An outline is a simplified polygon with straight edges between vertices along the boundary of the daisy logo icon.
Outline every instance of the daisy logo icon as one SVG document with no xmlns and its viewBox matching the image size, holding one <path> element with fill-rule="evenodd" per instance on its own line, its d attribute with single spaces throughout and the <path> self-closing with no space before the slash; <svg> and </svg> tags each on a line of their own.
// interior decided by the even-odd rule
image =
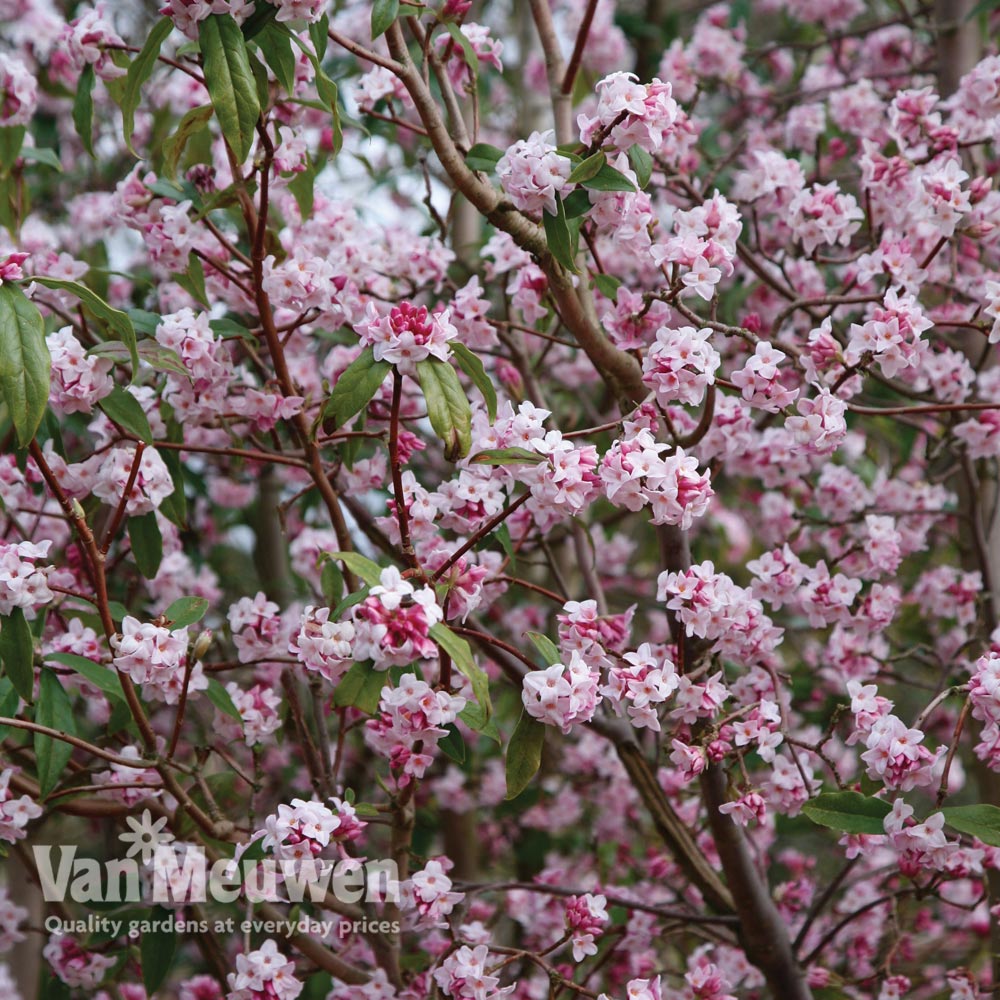
<svg viewBox="0 0 1000 1000">
<path fill-rule="evenodd" d="M 166 816 L 154 821 L 149 809 L 144 809 L 139 819 L 130 816 L 126 817 L 126 824 L 131 829 L 119 835 L 119 840 L 129 846 L 126 855 L 127 859 L 139 855 L 143 864 L 148 864 L 154 856 L 159 847 L 168 844 L 174 840 L 173 834 L 164 829 L 168 821 Z"/>
</svg>

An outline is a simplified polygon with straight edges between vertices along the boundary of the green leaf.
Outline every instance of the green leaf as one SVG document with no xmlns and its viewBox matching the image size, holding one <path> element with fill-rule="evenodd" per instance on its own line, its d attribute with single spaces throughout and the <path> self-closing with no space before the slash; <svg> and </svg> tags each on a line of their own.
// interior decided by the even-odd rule
<svg viewBox="0 0 1000 1000">
<path fill-rule="evenodd" d="M 948 825 L 961 833 L 978 838 L 982 842 L 991 846 L 1000 847 L 1000 807 L 988 804 L 976 804 L 966 806 L 946 807 L 941 810 Z"/>
<path fill-rule="evenodd" d="M 241 30 L 246 40 L 251 40 L 270 23 L 275 19 L 279 8 L 268 2 L 256 2 L 254 11 L 247 20 L 242 23 Z"/>
<path fill-rule="evenodd" d="M 382 569 L 376 563 L 356 552 L 335 552 L 330 554 L 330 558 L 340 561 L 357 576 L 370 586 L 380 585 Z"/>
<path fill-rule="evenodd" d="M 369 715 L 373 714 L 377 711 L 382 691 L 387 682 L 387 673 L 375 671 L 370 663 L 355 663 L 340 681 L 334 692 L 334 704 L 339 707 L 355 707 Z"/>
<path fill-rule="evenodd" d="M 490 423 L 495 422 L 497 411 L 497 397 L 492 381 L 485 371 L 482 361 L 465 345 L 454 340 L 450 346 L 455 360 L 481 393 L 486 404 Z"/>
<path fill-rule="evenodd" d="M 621 280 L 610 275 L 604 274 L 596 274 L 594 277 L 594 282 L 596 286 L 602 294 L 613 302 L 616 301 L 618 289 L 622 283 Z"/>
<path fill-rule="evenodd" d="M 225 687 L 216 678 L 209 678 L 205 694 L 209 701 L 220 711 L 238 721 L 242 722 L 242 717 Z"/>
<path fill-rule="evenodd" d="M 20 701 L 20 696 L 7 677 L 0 679 L 0 716 L 7 718 L 14 718 L 17 713 Z M 0 726 L 0 743 L 11 734 L 11 726 Z"/>
<path fill-rule="evenodd" d="M 189 140 L 204 128 L 211 119 L 213 112 L 213 108 L 210 104 L 192 108 L 182 117 L 177 128 L 171 136 L 167 138 L 163 145 L 163 174 L 170 178 L 176 177 L 178 165 Z"/>
<path fill-rule="evenodd" d="M 15 607 L 8 616 L 0 618 L 0 658 L 6 675 L 21 698 L 30 703 L 33 698 L 34 670 L 34 642 L 31 630 L 21 608 Z"/>
<path fill-rule="evenodd" d="M 606 156 L 603 151 L 598 151 L 578 164 L 572 171 L 568 178 L 568 183 L 579 184 L 592 179 L 606 164 Z"/>
<path fill-rule="evenodd" d="M 121 342 L 127 346 L 135 369 L 138 369 L 138 359 L 136 333 L 131 320 L 127 314 L 112 307 L 88 287 L 76 281 L 46 277 L 33 277 L 35 282 L 48 288 L 67 291 L 74 295 L 99 319 L 105 322 Z"/>
<path fill-rule="evenodd" d="M 470 463 L 495 466 L 504 466 L 522 464 L 538 465 L 547 461 L 546 457 L 519 447 L 508 447 L 510 448 L 484 450 L 477 453 L 469 459 Z"/>
<path fill-rule="evenodd" d="M 342 599 L 330 613 L 329 620 L 334 621 L 338 620 L 346 610 L 363 602 L 369 596 L 369 586 L 364 586 L 359 591 L 349 594 Z"/>
<path fill-rule="evenodd" d="M 883 800 L 870 797 L 855 791 L 844 791 L 832 793 L 823 793 L 803 805 L 802 812 L 816 824 L 847 833 L 878 835 L 884 833 L 883 819 L 891 812 L 891 805 Z"/>
<path fill-rule="evenodd" d="M 191 375 L 175 351 L 152 340 L 143 340 L 138 343 L 137 349 L 140 360 L 156 370 L 176 374 L 191 379 Z M 117 341 L 107 341 L 98 344 L 88 350 L 86 355 L 108 358 L 117 363 L 131 363 L 131 356 L 127 346 Z"/>
<path fill-rule="evenodd" d="M 162 561 L 163 553 L 162 537 L 157 523 L 155 510 L 140 516 L 132 516 L 128 518 L 127 525 L 133 556 L 141 574 L 147 579 L 155 577 Z"/>
<path fill-rule="evenodd" d="M 372 6 L 371 17 L 371 36 L 374 41 L 383 34 L 397 18 L 399 12 L 400 0 L 375 0 Z"/>
<path fill-rule="evenodd" d="M 172 523 L 182 528 L 186 527 L 187 521 L 187 504 L 182 466 L 179 453 L 173 449 L 163 449 L 159 452 L 170 473 L 174 488 L 173 492 L 164 498 L 160 510 Z"/>
<path fill-rule="evenodd" d="M 174 280 L 181 287 L 199 304 L 207 308 L 209 303 L 205 282 L 204 270 L 199 257 L 192 252 L 189 256 L 189 261 L 187 269 L 184 273 L 178 273 L 174 275 Z"/>
<path fill-rule="evenodd" d="M 39 692 L 34 721 L 38 724 L 72 736 L 76 733 L 72 705 L 66 691 L 53 671 L 44 668 L 40 671 Z M 41 797 L 47 796 L 56 785 L 72 754 L 73 748 L 68 742 L 35 732 L 33 742 L 36 759 L 36 767 Z"/>
<path fill-rule="evenodd" d="M 451 461 L 456 461 L 468 454 L 471 443 L 471 408 L 456 374 L 450 364 L 435 358 L 429 358 L 416 364 L 417 374 L 425 400 L 431 425 L 444 444 L 444 456 Z"/>
<path fill-rule="evenodd" d="M 475 661 L 469 643 L 446 626 L 439 622 L 430 627 L 428 634 L 451 658 L 456 668 L 470 681 L 476 701 L 484 711 L 487 719 L 492 715 L 492 704 L 490 699 L 489 680 L 485 672 Z"/>
<path fill-rule="evenodd" d="M 563 203 L 567 219 L 573 219 L 581 217 L 590 211 L 593 206 L 589 195 L 586 190 L 582 188 L 578 188 L 572 192 L 565 198 Z"/>
<path fill-rule="evenodd" d="M 465 707 L 459 714 L 459 718 L 471 729 L 487 737 L 500 745 L 502 741 L 500 733 L 494 716 L 488 717 L 480 705 L 475 702 L 468 702 Z"/>
<path fill-rule="evenodd" d="M 562 662 L 562 655 L 554 643 L 546 636 L 538 632 L 530 631 L 525 634 L 533 643 L 545 662 L 546 666 L 550 666 Z"/>
<path fill-rule="evenodd" d="M 124 139 L 127 147 L 132 154 L 138 156 L 132 145 L 135 112 L 141 97 L 141 88 L 151 75 L 156 65 L 162 44 L 173 30 L 173 21 L 165 16 L 153 28 L 140 52 L 130 64 L 126 76 L 121 106 L 123 121 Z"/>
<path fill-rule="evenodd" d="M 321 62 L 325 55 L 329 40 L 328 34 L 329 26 L 329 16 L 325 12 L 318 21 L 310 23 L 308 27 L 309 36 L 314 49 L 316 59 Z"/>
<path fill-rule="evenodd" d="M 26 126 L 9 126 L 0 128 L 0 172 L 8 174 L 22 153 L 24 139 L 26 132 Z"/>
<path fill-rule="evenodd" d="M 628 156 L 630 164 L 636 175 L 640 189 L 645 189 L 651 178 L 654 162 L 650 153 L 638 145 L 634 145 L 629 149 Z"/>
<path fill-rule="evenodd" d="M 153 444 L 152 431 L 145 413 L 137 399 L 130 392 L 116 385 L 109 395 L 98 401 L 98 405 L 109 418 L 119 426 L 137 437 L 147 445 Z"/>
<path fill-rule="evenodd" d="M 36 432 L 47 409 L 50 385 L 51 361 L 45 338 L 44 324 L 39 310 L 15 284 L 5 283 L 0 286 L 0 399 L 5 404 L 20 446 L 26 449 Z"/>
<path fill-rule="evenodd" d="M 508 744 L 506 756 L 506 782 L 507 788 L 506 799 L 513 799 L 523 791 L 540 768 L 542 749 L 544 744 L 545 726 L 523 711 Z"/>
<path fill-rule="evenodd" d="M 605 163 L 595 175 L 583 181 L 582 184 L 585 188 L 605 192 L 635 192 L 636 188 L 634 183 L 627 177 L 619 171 Z"/>
<path fill-rule="evenodd" d="M 144 930 L 140 944 L 140 953 L 143 983 L 146 992 L 150 997 L 163 984 L 171 968 L 178 941 L 178 935 L 171 929 L 173 912 L 161 906 L 151 908 L 148 919 L 150 930 Z"/>
<path fill-rule="evenodd" d="M 246 160 L 254 141 L 256 126 L 260 116 L 260 104 L 244 36 L 233 17 L 228 14 L 213 14 L 201 22 L 199 28 L 199 41 L 203 59 L 205 81 L 225 139 L 241 163 Z"/>
<path fill-rule="evenodd" d="M 333 559 L 327 559 L 322 563 L 321 578 L 321 589 L 328 606 L 332 609 L 342 598 L 345 585 L 343 575 Z"/>
<path fill-rule="evenodd" d="M 88 682 L 110 698 L 124 703 L 124 697 L 116 669 L 93 661 L 80 655 L 69 653 L 52 653 L 45 655 L 45 661 L 57 663 L 71 668 Z"/>
<path fill-rule="evenodd" d="M 492 173 L 495 169 L 498 162 L 504 155 L 504 150 L 485 143 L 478 143 L 472 146 L 465 158 L 466 165 L 472 170 L 480 171 L 486 173 Z"/>
<path fill-rule="evenodd" d="M 271 21 L 260 31 L 255 40 L 265 58 L 267 64 L 288 96 L 293 94 L 295 85 L 296 61 L 288 31 L 281 23 Z"/>
<path fill-rule="evenodd" d="M 479 64 L 479 58 L 470 40 L 461 30 L 458 24 L 454 22 L 450 22 L 445 25 L 455 44 L 462 50 L 465 62 L 470 72 L 474 89 L 478 80 Z"/>
<path fill-rule="evenodd" d="M 55 151 L 49 148 L 44 148 L 33 147 L 22 150 L 21 155 L 22 159 L 27 163 L 36 163 L 51 167 L 59 172 L 63 170 L 62 164 Z"/>
<path fill-rule="evenodd" d="M 164 613 L 165 618 L 171 622 L 171 629 L 175 630 L 190 626 L 201 620 L 209 608 L 209 602 L 202 597 L 187 596 L 178 599 L 171 603 Z"/>
<path fill-rule="evenodd" d="M 564 205 L 560 197 L 556 195 L 556 214 L 552 215 L 546 209 L 543 213 L 543 222 L 549 249 L 554 259 L 569 271 L 577 274 L 573 242 Z"/>
<path fill-rule="evenodd" d="M 295 200 L 301 216 L 303 220 L 307 219 L 312 215 L 314 202 L 316 168 L 309 158 L 304 170 L 297 172 L 287 185 Z"/>
<path fill-rule="evenodd" d="M 86 152 L 92 157 L 94 156 L 93 141 L 93 119 L 94 113 L 93 90 L 96 78 L 94 65 L 87 62 L 80 75 L 74 100 L 72 115 L 75 127 Z"/>
<path fill-rule="evenodd" d="M 339 377 L 323 410 L 323 419 L 332 419 L 335 426 L 340 427 L 367 405 L 381 386 L 392 366 L 387 361 L 375 361 L 372 346 L 364 349 L 359 356 Z"/>
<path fill-rule="evenodd" d="M 460 731 L 453 723 L 445 727 L 447 735 L 439 739 L 437 746 L 443 753 L 458 764 L 464 763 L 466 756 L 466 747 Z"/>
</svg>

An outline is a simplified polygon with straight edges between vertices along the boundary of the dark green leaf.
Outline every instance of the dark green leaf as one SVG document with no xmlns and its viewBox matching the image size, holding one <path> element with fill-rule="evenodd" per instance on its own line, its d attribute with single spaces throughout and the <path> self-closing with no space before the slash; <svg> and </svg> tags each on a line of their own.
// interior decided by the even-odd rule
<svg viewBox="0 0 1000 1000">
<path fill-rule="evenodd" d="M 256 126 L 260 116 L 260 102 L 244 37 L 233 17 L 228 14 L 213 14 L 201 22 L 199 28 L 199 41 L 203 59 L 205 81 L 224 136 L 240 163 L 246 160 L 254 141 Z"/>
<path fill-rule="evenodd" d="M 72 705 L 66 691 L 53 671 L 44 668 L 40 671 L 39 692 L 34 721 L 38 724 L 69 735 L 76 735 Z M 36 758 L 36 767 L 41 797 L 47 796 L 56 785 L 72 754 L 73 747 L 65 741 L 36 732 L 33 741 Z"/>
<path fill-rule="evenodd" d="M 121 342 L 127 346 L 135 369 L 138 370 L 138 360 L 136 332 L 131 320 L 127 314 L 112 307 L 88 287 L 76 281 L 39 276 L 32 279 L 37 283 L 46 287 L 66 291 L 74 295 L 99 319 L 105 322 Z"/>
<path fill-rule="evenodd" d="M 544 725 L 523 711 L 508 744 L 506 756 L 506 771 L 507 799 L 513 799 L 525 789 L 539 769 L 545 734 Z"/>
<path fill-rule="evenodd" d="M 369 593 L 369 587 L 366 585 L 356 592 L 346 595 L 334 609 L 330 613 L 329 620 L 334 621 L 338 620 L 346 610 L 363 602 L 367 597 Z"/>
<path fill-rule="evenodd" d="M 543 222 L 549 249 L 554 259 L 570 272 L 577 273 L 572 236 L 569 227 L 564 205 L 561 199 L 557 195 L 556 200 L 556 215 L 550 214 L 546 209 L 543 213 Z"/>
<path fill-rule="evenodd" d="M 451 461 L 456 461 L 468 454 L 471 443 L 471 408 L 455 372 L 449 363 L 433 358 L 429 358 L 416 364 L 417 373 L 427 406 L 429 419 L 433 428 L 444 444 L 444 456 Z"/>
<path fill-rule="evenodd" d="M 532 631 L 525 633 L 541 655 L 546 666 L 550 666 L 562 662 L 562 657 L 557 647 L 549 638 L 542 634 Z"/>
<path fill-rule="evenodd" d="M 307 161 L 306 169 L 297 172 L 287 185 L 295 200 L 301 217 L 304 221 L 310 217 L 313 212 L 316 170 L 311 161 Z"/>
<path fill-rule="evenodd" d="M 209 678 L 208 685 L 205 694 L 209 701 L 220 711 L 238 721 L 242 722 L 242 717 L 225 687 L 215 678 Z"/>
<path fill-rule="evenodd" d="M 370 715 L 377 711 L 382 691 L 388 680 L 386 673 L 374 670 L 370 663 L 355 663 L 340 681 L 334 692 L 334 703 L 339 707 L 353 706 Z"/>
<path fill-rule="evenodd" d="M 490 423 L 495 422 L 497 411 L 497 396 L 491 380 L 487 374 L 480 358 L 461 342 L 453 341 L 451 345 L 452 354 L 459 365 L 483 396 L 485 402 Z"/>
<path fill-rule="evenodd" d="M 651 154 L 637 144 L 629 148 L 628 156 L 630 163 L 636 175 L 640 189 L 644 189 L 648 184 L 651 178 L 654 163 Z"/>
<path fill-rule="evenodd" d="M 488 717 L 479 704 L 475 702 L 468 702 L 465 707 L 459 714 L 459 718 L 471 729 L 487 737 L 500 745 L 502 741 L 494 716 Z"/>
<path fill-rule="evenodd" d="M 162 44 L 173 30 L 173 21 L 165 16 L 154 26 L 140 52 L 130 64 L 126 75 L 121 107 L 123 119 L 124 140 L 129 151 L 137 155 L 132 145 L 135 111 L 139 104 L 142 86 L 150 77 L 156 65 Z"/>
<path fill-rule="evenodd" d="M 209 602 L 204 598 L 192 596 L 188 596 L 177 599 L 163 612 L 167 620 L 171 622 L 171 629 L 180 629 L 196 623 L 203 618 L 209 607 Z"/>
<path fill-rule="evenodd" d="M 978 838 L 982 842 L 991 846 L 1000 847 L 1000 808 L 990 804 L 976 804 L 966 806 L 948 807 L 941 810 L 948 825 L 961 833 Z"/>
<path fill-rule="evenodd" d="M 115 669 L 106 665 L 98 663 L 79 655 L 70 653 L 52 653 L 45 656 L 45 662 L 53 662 L 70 667 L 88 682 L 110 698 L 119 701 L 124 701 L 122 688 Z"/>
<path fill-rule="evenodd" d="M 321 589 L 328 606 L 332 609 L 341 600 L 344 590 L 344 582 L 343 575 L 333 559 L 328 559 L 323 562 L 321 574 Z"/>
<path fill-rule="evenodd" d="M 310 23 L 308 29 L 311 42 L 315 51 L 315 56 L 318 61 L 322 61 L 326 52 L 329 39 L 328 35 L 329 25 L 329 16 L 325 12 L 318 21 Z"/>
<path fill-rule="evenodd" d="M 883 819 L 891 812 L 891 805 L 883 800 L 869 797 L 853 790 L 833 793 L 823 793 L 803 805 L 802 812 L 816 824 L 847 833 L 878 835 L 884 833 Z"/>
<path fill-rule="evenodd" d="M 571 219 L 580 217 L 590 211 L 593 206 L 589 195 L 585 189 L 579 188 L 570 193 L 564 201 L 564 209 L 566 213 L 567 219 Z"/>
<path fill-rule="evenodd" d="M 635 184 L 619 171 L 605 163 L 594 176 L 582 181 L 583 186 L 588 189 L 606 192 L 632 192 L 636 190 Z"/>
<path fill-rule="evenodd" d="M 470 169 L 490 173 L 494 171 L 498 162 L 504 156 L 504 151 L 494 146 L 483 143 L 476 143 L 469 151 L 465 159 L 466 164 Z"/>
<path fill-rule="evenodd" d="M 241 29 L 246 40 L 252 39 L 269 24 L 274 21 L 278 11 L 276 6 L 268 2 L 257 2 L 253 13 L 243 22 Z"/>
<path fill-rule="evenodd" d="M 469 459 L 470 463 L 497 466 L 504 466 L 522 464 L 536 465 L 547 461 L 546 457 L 519 447 L 511 447 L 500 449 L 491 449 L 478 452 Z"/>
<path fill-rule="evenodd" d="M 371 13 L 371 36 L 373 41 L 381 36 L 397 18 L 399 12 L 400 0 L 374 0 Z"/>
<path fill-rule="evenodd" d="M 112 421 L 147 444 L 152 444 L 153 436 L 148 419 L 139 402 L 133 395 L 117 385 L 109 395 L 99 401 L 98 405 Z"/>
<path fill-rule="evenodd" d="M 162 537 L 157 523 L 155 510 L 140 516 L 132 516 L 128 518 L 127 525 L 133 556 L 141 574 L 147 579 L 155 577 L 162 561 L 163 553 Z"/>
<path fill-rule="evenodd" d="M 20 696 L 9 679 L 5 677 L 0 680 L 0 717 L 9 718 L 14 718 L 17 713 L 20 701 Z M 0 726 L 0 743 L 12 732 L 11 727 L 5 726 Z"/>
<path fill-rule="evenodd" d="M 22 152 L 23 142 L 26 132 L 26 126 L 9 126 L 0 128 L 0 172 L 7 174 L 16 163 Z"/>
<path fill-rule="evenodd" d="M 470 681 L 476 701 L 484 711 L 487 719 L 492 715 L 488 675 L 475 662 L 471 648 L 466 640 L 452 631 L 445 625 L 439 622 L 430 627 L 428 635 L 451 657 L 455 667 Z"/>
<path fill-rule="evenodd" d="M 44 323 L 38 309 L 15 284 L 5 283 L 0 286 L 0 399 L 6 406 L 9 418 L 14 426 L 18 443 L 23 448 L 27 447 L 36 433 L 47 408 L 50 384 L 51 360 L 45 339 Z"/>
<path fill-rule="evenodd" d="M 621 284 L 621 280 L 610 275 L 604 274 L 596 274 L 594 277 L 594 282 L 596 286 L 604 296 L 614 302 L 617 297 L 617 291 Z"/>
<path fill-rule="evenodd" d="M 75 127 L 86 152 L 94 157 L 93 142 L 93 119 L 94 113 L 93 90 L 96 78 L 93 63 L 87 63 L 80 75 L 74 100 L 72 115 Z"/>
<path fill-rule="evenodd" d="M 265 26 L 256 37 L 255 41 L 263 54 L 268 65 L 287 95 L 294 94 L 296 66 L 296 61 L 288 31 L 282 24 L 272 21 Z"/>
<path fill-rule="evenodd" d="M 150 997 L 163 984 L 172 966 L 177 945 L 178 935 L 171 928 L 173 924 L 173 911 L 157 905 L 150 910 L 148 920 L 149 929 L 143 932 L 140 944 L 140 952 L 143 984 L 146 992 Z"/>
<path fill-rule="evenodd" d="M 323 410 L 323 419 L 331 419 L 336 427 L 340 427 L 366 406 L 381 386 L 391 368 L 388 362 L 374 360 L 373 349 L 369 346 L 364 349 L 359 356 L 339 377 Z"/>
<path fill-rule="evenodd" d="M 173 449 L 161 449 L 160 454 L 170 473 L 174 488 L 173 492 L 163 499 L 160 510 L 172 523 L 182 528 L 186 527 L 187 521 L 187 505 L 182 467 L 179 453 Z"/>
<path fill-rule="evenodd" d="M 466 756 L 466 747 L 460 731 L 454 724 L 446 725 L 447 735 L 439 739 L 437 746 L 447 756 L 458 764 L 464 763 Z"/>
<path fill-rule="evenodd" d="M 18 694 L 27 702 L 31 702 L 33 698 L 34 670 L 34 640 L 29 626 L 21 608 L 15 607 L 8 616 L 0 618 L 0 661 L 3 665 L 5 674 L 10 680 Z"/>
<path fill-rule="evenodd" d="M 573 169 L 568 178 L 568 183 L 579 184 L 592 179 L 606 164 L 606 157 L 603 151 L 598 151 L 580 163 Z"/>
</svg>

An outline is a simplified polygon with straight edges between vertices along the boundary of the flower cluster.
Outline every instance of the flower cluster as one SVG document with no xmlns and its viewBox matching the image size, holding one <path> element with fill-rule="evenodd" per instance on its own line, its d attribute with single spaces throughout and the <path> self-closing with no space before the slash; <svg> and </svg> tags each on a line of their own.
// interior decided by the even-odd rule
<svg viewBox="0 0 1000 1000">
<path fill-rule="evenodd" d="M 36 562 L 47 558 L 51 544 L 50 540 L 37 543 L 26 541 L 17 543 L 0 542 L 0 615 L 9 615 L 14 608 L 21 608 L 30 614 L 36 607 L 46 604 L 55 598 L 48 585 L 49 567 L 39 567 Z"/>
<path fill-rule="evenodd" d="M 295 964 L 280 953 L 274 940 L 267 938 L 259 949 L 236 956 L 236 971 L 228 975 L 227 979 L 230 990 L 226 1000 L 295 1000 L 302 992 L 304 984 L 295 977 Z"/>
<path fill-rule="evenodd" d="M 363 343 L 372 346 L 375 359 L 387 361 L 395 366 L 401 373 L 415 375 L 417 363 L 432 357 L 445 362 L 449 355 L 448 342 L 458 337 L 458 332 L 452 323 L 447 309 L 437 313 L 429 313 L 426 306 L 416 306 L 408 302 L 403 302 L 391 309 L 387 315 L 381 315 L 371 303 L 365 318 L 355 327 Z"/>
<path fill-rule="evenodd" d="M 178 702 L 185 683 L 185 673 L 189 674 L 186 687 L 189 695 L 208 687 L 208 680 L 200 663 L 196 662 L 188 669 L 188 649 L 189 641 L 187 628 L 175 630 L 153 623 L 144 623 L 131 616 L 126 616 L 122 622 L 122 631 L 111 639 L 115 667 L 130 677 L 132 681 L 143 686 L 143 693 L 172 705 Z"/>
<path fill-rule="evenodd" d="M 557 152 L 556 148 L 549 140 L 551 132 L 541 133 L 533 132 L 527 140 L 519 140 L 510 147 L 497 163 L 496 171 L 504 190 L 516 207 L 522 211 L 537 215 L 544 210 L 556 215 L 556 198 L 564 189 L 572 169 L 572 162 Z"/>
</svg>

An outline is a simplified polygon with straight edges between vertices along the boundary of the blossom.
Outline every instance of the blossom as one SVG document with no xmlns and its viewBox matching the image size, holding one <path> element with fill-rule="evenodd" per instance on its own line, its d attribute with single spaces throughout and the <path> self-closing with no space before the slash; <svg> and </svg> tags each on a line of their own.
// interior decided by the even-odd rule
<svg viewBox="0 0 1000 1000">
<path fill-rule="evenodd" d="M 43 815 L 43 809 L 27 795 L 16 796 L 10 786 L 11 779 L 15 773 L 13 769 L 8 768 L 0 772 L 0 841 L 14 843 L 27 835 L 26 825 L 31 821 Z"/>
<path fill-rule="evenodd" d="M 396 366 L 401 373 L 413 375 L 419 362 L 431 357 L 445 362 L 449 355 L 448 341 L 457 338 L 458 332 L 451 323 L 448 309 L 431 315 L 425 306 L 415 306 L 406 301 L 391 309 L 388 315 L 381 315 L 370 302 L 366 317 L 356 328 L 363 343 L 372 345 L 375 359 L 387 361 Z"/>
<path fill-rule="evenodd" d="M 295 977 L 295 964 L 280 953 L 274 940 L 267 938 L 259 949 L 236 956 L 236 971 L 228 974 L 227 979 L 230 990 L 226 1000 L 295 1000 L 302 991 L 304 984 Z"/>
<path fill-rule="evenodd" d="M 516 207 L 522 211 L 537 215 L 543 210 L 556 215 L 556 196 L 561 193 L 572 170 L 572 161 L 557 152 L 555 147 L 547 138 L 552 135 L 552 131 L 543 133 L 534 132 L 525 140 L 520 140 L 509 147 L 497 164 L 496 171 L 504 190 Z"/>
<path fill-rule="evenodd" d="M 565 733 L 569 733 L 574 724 L 586 722 L 592 718 L 601 697 L 598 685 L 598 676 L 587 664 L 578 651 L 574 650 L 567 665 L 556 663 L 543 670 L 529 671 L 524 677 L 522 683 L 522 699 L 526 712 L 533 717 L 547 724 L 557 726 Z"/>
<path fill-rule="evenodd" d="M 186 627 L 175 630 L 152 623 L 143 623 L 131 616 L 125 616 L 122 622 L 122 631 L 111 639 L 115 667 L 130 677 L 132 681 L 143 686 L 144 693 L 170 704 L 177 704 L 184 684 L 188 658 L 188 632 Z M 187 690 L 189 694 L 206 689 L 209 684 L 200 662 L 195 662 L 187 679 Z"/>
<path fill-rule="evenodd" d="M 30 122 L 34 114 L 37 102 L 37 83 L 35 77 L 21 59 L 6 53 L 0 53 L 0 125 L 7 127 L 25 126 Z"/>
<path fill-rule="evenodd" d="M 125 513 L 131 517 L 150 513 L 160 507 L 164 500 L 174 492 L 175 487 L 168 468 L 156 449 L 151 447 L 144 448 L 138 461 L 137 475 L 132 476 L 137 447 L 115 447 L 103 455 L 96 456 L 88 462 L 94 478 L 93 493 L 106 504 L 115 508 L 121 504 L 127 488 L 131 484 L 125 503 Z"/>
</svg>

